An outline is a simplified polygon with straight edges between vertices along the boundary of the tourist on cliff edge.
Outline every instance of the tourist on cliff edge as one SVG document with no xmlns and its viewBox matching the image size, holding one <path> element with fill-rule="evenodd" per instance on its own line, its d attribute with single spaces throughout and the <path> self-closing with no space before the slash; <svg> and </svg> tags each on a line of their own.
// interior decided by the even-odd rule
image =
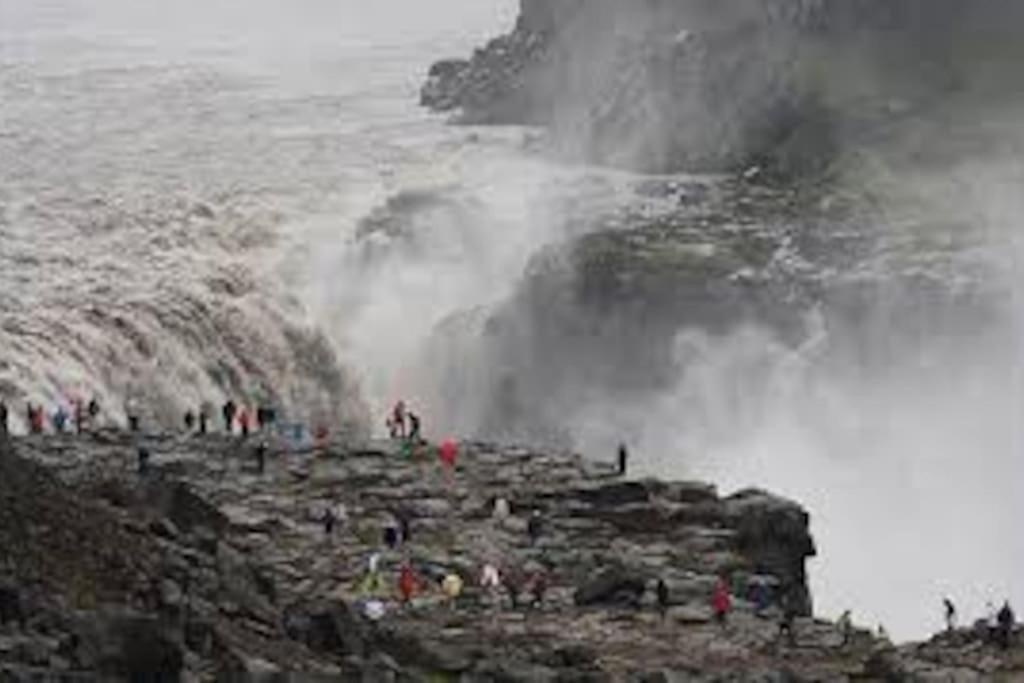
<svg viewBox="0 0 1024 683">
<path fill-rule="evenodd" d="M 729 613 L 732 607 L 732 601 L 727 580 L 721 576 L 715 589 L 712 601 L 712 605 L 716 621 L 724 628 L 726 624 Z"/>
</svg>

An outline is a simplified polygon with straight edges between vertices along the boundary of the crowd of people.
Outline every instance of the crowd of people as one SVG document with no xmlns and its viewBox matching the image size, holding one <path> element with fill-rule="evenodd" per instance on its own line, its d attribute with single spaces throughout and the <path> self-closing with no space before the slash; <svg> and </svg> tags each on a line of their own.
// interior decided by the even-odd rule
<svg viewBox="0 0 1024 683">
<path fill-rule="evenodd" d="M 463 594 L 465 579 L 456 572 L 442 572 L 433 576 L 421 576 L 407 556 L 401 563 L 392 592 L 380 566 L 380 552 L 372 553 L 358 588 L 366 615 L 378 619 L 386 613 L 386 596 L 397 595 L 401 604 L 410 605 L 416 597 L 436 591 L 455 610 Z M 536 561 L 525 567 L 512 562 L 501 568 L 494 561 L 481 564 L 476 582 L 495 607 L 501 604 L 503 591 L 514 610 L 522 606 L 543 607 L 552 569 Z M 98 397 L 88 400 L 72 399 L 47 412 L 44 406 L 27 403 L 24 411 L 29 434 L 43 434 L 48 424 L 53 433 L 84 432 L 99 426 L 102 411 Z M 776 591 L 763 581 L 753 581 L 743 596 L 753 604 L 756 616 L 763 616 L 774 607 L 779 617 L 778 634 L 791 645 L 796 644 L 794 627 L 799 611 L 790 591 Z M 262 402 L 253 410 L 228 398 L 221 407 L 220 415 L 223 432 L 244 437 L 274 428 L 278 423 L 278 410 Z M 385 420 L 390 438 L 401 441 L 409 456 L 428 444 L 423 438 L 421 418 L 399 399 Z M 974 624 L 987 640 L 1005 649 L 1010 646 L 1017 620 L 1008 600 L 998 609 L 989 603 L 985 618 Z M 392 523 L 385 524 L 381 535 L 382 550 L 397 552 L 412 539 L 413 518 L 407 511 L 394 511 Z M 715 622 L 725 629 L 734 608 L 734 596 L 727 577 L 722 575 L 715 586 L 708 602 Z M 208 434 L 213 417 L 210 405 L 185 411 L 182 422 L 186 433 Z M 540 509 L 532 509 L 524 527 L 529 545 L 536 548 L 544 535 L 546 523 Z M 437 445 L 438 459 L 449 475 L 455 471 L 460 446 L 451 438 Z M 324 534 L 329 538 L 348 517 L 343 505 L 325 509 L 322 518 Z M 663 619 L 671 605 L 671 589 L 661 577 L 654 583 L 654 600 Z M 954 602 L 947 596 L 942 602 L 947 633 L 957 631 L 958 612 Z M 845 611 L 837 621 L 843 648 L 849 644 L 854 631 L 851 612 Z M 125 403 L 125 422 L 132 433 L 141 430 L 141 417 L 132 400 Z M 511 514 L 509 501 L 500 497 L 493 502 L 493 519 L 501 525 Z M 615 470 L 621 477 L 627 474 L 629 453 L 625 444 L 619 445 Z M 0 400 L 0 436 L 10 435 L 10 412 L 6 402 Z M 268 448 L 266 440 L 261 440 L 255 451 L 258 472 L 264 473 Z M 141 474 L 148 470 L 151 455 L 146 447 L 138 447 L 138 466 Z M 326 427 L 317 427 L 313 432 L 319 440 L 327 438 Z M 303 425 L 290 425 L 294 438 L 301 438 Z M 879 637 L 887 637 L 880 625 Z"/>
</svg>

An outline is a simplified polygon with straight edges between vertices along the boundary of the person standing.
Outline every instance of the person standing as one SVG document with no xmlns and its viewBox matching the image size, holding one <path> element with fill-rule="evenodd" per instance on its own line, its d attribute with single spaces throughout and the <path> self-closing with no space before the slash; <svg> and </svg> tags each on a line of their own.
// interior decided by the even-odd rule
<svg viewBox="0 0 1024 683">
<path fill-rule="evenodd" d="M 233 425 L 235 417 L 237 411 L 237 407 L 233 400 L 229 399 L 222 405 L 222 415 L 224 423 L 225 432 L 229 434 L 233 433 Z"/>
<path fill-rule="evenodd" d="M 4 401 L 0 401 L 0 436 L 7 436 L 9 433 L 9 413 L 7 405 Z"/>
<path fill-rule="evenodd" d="M 949 597 L 945 597 L 943 600 L 944 611 L 946 627 L 947 632 L 951 632 L 956 629 L 957 615 L 957 611 L 955 605 Z"/>
<path fill-rule="evenodd" d="M 726 626 L 727 620 L 732 607 L 732 601 L 728 584 L 725 577 L 720 577 L 712 598 L 712 603 L 715 619 L 723 628 Z"/>
<path fill-rule="evenodd" d="M 1015 624 L 1015 615 L 1007 599 L 997 615 L 997 625 L 998 643 L 1001 649 L 1006 650 L 1010 647 L 1011 640 Z"/>
<path fill-rule="evenodd" d="M 659 612 L 661 620 L 665 620 L 670 602 L 669 588 L 663 578 L 659 578 L 656 585 L 656 594 Z"/>
<path fill-rule="evenodd" d="M 618 475 L 623 477 L 627 475 L 628 459 L 628 451 L 625 443 L 620 443 L 618 451 Z"/>
</svg>

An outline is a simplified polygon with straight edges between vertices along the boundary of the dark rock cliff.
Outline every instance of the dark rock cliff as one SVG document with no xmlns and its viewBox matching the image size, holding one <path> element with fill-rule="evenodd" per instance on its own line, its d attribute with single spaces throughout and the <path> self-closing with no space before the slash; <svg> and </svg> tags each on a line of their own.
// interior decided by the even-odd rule
<svg viewBox="0 0 1024 683">
<path fill-rule="evenodd" d="M 552 128 L 554 143 L 573 154 L 618 166 L 657 171 L 728 169 L 760 162 L 786 174 L 811 172 L 827 166 L 843 148 L 858 144 L 909 117 L 943 119 L 963 101 L 972 105 L 1017 102 L 1022 90 L 1014 74 L 1023 55 L 1015 33 L 1024 17 L 1020 4 L 1005 0 L 966 3 L 955 0 L 640 0 L 558 0 L 550 2 L 524 0 L 516 28 L 477 51 L 472 58 L 436 64 L 422 92 L 423 104 L 440 111 L 458 110 L 468 122 L 538 124 Z"/>
<path fill-rule="evenodd" d="M 834 624 L 811 619 L 804 564 L 814 553 L 806 513 L 796 504 L 756 490 L 722 498 L 708 484 L 619 479 L 606 468 L 575 457 L 473 443 L 463 444 L 459 466 L 451 477 L 441 472 L 430 448 L 408 460 L 393 443 L 332 444 L 319 451 L 286 452 L 272 447 L 266 472 L 256 471 L 251 444 L 225 438 L 147 437 L 154 458 L 146 475 L 135 473 L 132 440 L 115 434 L 21 439 L 4 445 L 0 460 L 0 672 L 5 680 L 279 680 L 289 672 L 310 680 L 417 681 L 879 680 L 871 671 L 1010 672 L 1020 669 L 1016 651 L 1000 656 L 966 632 L 924 647 L 895 650 L 861 631 L 844 647 Z M 507 572 L 544 572 L 550 583 L 541 605 L 510 604 L 508 594 L 479 588 L 479 569 L 487 561 Z M 359 585 L 372 552 L 379 552 L 385 616 L 375 622 L 363 617 Z M 730 580 L 736 607 L 725 630 L 711 622 L 710 595 L 720 576 Z M 396 602 L 398 567 L 408 560 L 423 583 L 411 605 Z M 393 552 L 381 546 L 381 531 L 398 513 L 409 519 L 411 538 Z M 795 644 L 777 638 L 779 603 L 785 594 L 797 613 Z M 434 583 L 451 572 L 463 575 L 466 589 L 453 610 Z M 652 586 L 660 578 L 668 588 L 664 617 L 659 614 Z M 331 535 L 322 530 L 322 512 L 345 509 Z M 535 509 L 544 523 L 532 541 L 526 523 Z M 499 496 L 511 504 L 508 518 L 491 514 Z M 754 609 L 758 587 L 765 587 L 763 611 Z"/>
</svg>

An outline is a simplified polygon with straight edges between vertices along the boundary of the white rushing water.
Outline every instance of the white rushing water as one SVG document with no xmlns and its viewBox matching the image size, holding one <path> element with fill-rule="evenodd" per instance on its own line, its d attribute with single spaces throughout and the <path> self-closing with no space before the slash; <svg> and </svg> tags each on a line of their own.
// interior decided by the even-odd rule
<svg viewBox="0 0 1024 683">
<path fill-rule="evenodd" d="M 526 130 L 452 128 L 417 107 L 418 89 L 430 62 L 470 50 L 513 22 L 516 0 L 205 0 L 40 0 L 0 0 L 0 398 L 37 401 L 51 406 L 69 397 L 98 393 L 119 420 L 118 405 L 130 396 L 141 397 L 151 420 L 174 424 L 185 407 L 234 395 L 248 402 L 270 393 L 302 417 L 374 425 L 393 398 L 430 392 L 415 364 L 435 328 L 456 314 L 489 306 L 512 292 L 532 255 L 561 238 L 564 214 L 615 205 L 629 177 L 607 171 L 551 165 L 528 150 Z M 727 487 L 756 484 L 790 493 L 811 509 L 822 558 L 813 567 L 815 596 L 829 614 L 851 607 L 865 619 L 886 621 L 899 636 L 919 636 L 938 624 L 940 597 L 949 591 L 975 613 L 984 600 L 1002 600 L 1024 551 L 1003 501 L 1021 491 L 1011 402 L 988 411 L 991 393 L 1015 390 L 968 377 L 937 390 L 973 386 L 979 393 L 923 403 L 919 384 L 909 397 L 804 382 L 792 354 L 754 336 L 741 335 L 713 353 L 691 340 L 686 352 L 710 359 L 674 394 L 634 410 L 650 438 L 636 446 L 660 475 L 713 476 Z M 720 402 L 722 386 L 743 386 L 732 374 L 767 357 L 783 369 L 773 388 L 776 410 L 739 426 L 733 404 Z M 708 419 L 681 435 L 667 428 L 679 414 L 693 414 L 695 401 Z M 420 403 L 429 427 L 445 419 L 443 405 Z M 999 466 L 978 469 L 958 454 L 973 449 Z M 723 441 L 706 436 L 720 427 L 732 435 Z"/>
</svg>

